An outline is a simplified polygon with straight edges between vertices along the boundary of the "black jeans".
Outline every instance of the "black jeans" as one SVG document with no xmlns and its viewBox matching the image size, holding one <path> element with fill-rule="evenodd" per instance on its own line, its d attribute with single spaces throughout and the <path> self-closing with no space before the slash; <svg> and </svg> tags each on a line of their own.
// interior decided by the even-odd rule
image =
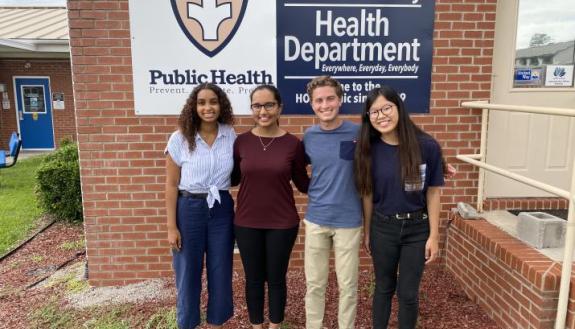
<svg viewBox="0 0 575 329">
<path fill-rule="evenodd" d="M 418 301 L 419 287 L 425 263 L 425 245 L 429 235 L 429 223 L 427 216 L 414 219 L 405 219 L 385 218 L 382 214 L 374 213 L 371 223 L 370 234 L 371 253 L 374 265 L 376 283 L 373 302 L 373 329 L 386 329 L 389 321 L 391 310 L 392 297 L 397 287 L 397 294 L 399 305 L 399 329 L 414 329 L 417 323 L 419 300 Z"/>
<path fill-rule="evenodd" d="M 264 284 L 267 280 L 268 290 L 269 320 L 274 323 L 281 323 L 284 319 L 284 313 L 287 297 L 286 276 L 290 255 L 298 233 L 298 226 L 287 229 L 260 229 L 235 226 L 236 239 L 240 253 L 245 274 L 246 283 L 245 290 L 249 319 L 252 324 L 262 324 L 264 320 L 263 314 L 264 308 Z"/>
</svg>

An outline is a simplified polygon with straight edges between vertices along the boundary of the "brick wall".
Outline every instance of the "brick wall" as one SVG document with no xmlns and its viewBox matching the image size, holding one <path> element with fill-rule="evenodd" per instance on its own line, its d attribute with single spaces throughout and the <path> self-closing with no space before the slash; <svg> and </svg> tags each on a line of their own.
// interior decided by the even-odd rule
<svg viewBox="0 0 575 329">
<path fill-rule="evenodd" d="M 81 164 L 90 282 L 95 285 L 111 285 L 124 284 L 148 278 L 172 275 L 169 254 L 166 241 L 165 212 L 163 199 L 164 157 L 162 153 L 169 133 L 176 129 L 176 116 L 137 117 L 134 113 L 131 67 L 128 1 L 84 1 L 70 0 L 68 4 L 71 46 Z M 448 182 L 441 198 L 443 205 L 442 218 L 447 218 L 447 212 L 456 201 L 474 202 L 476 193 L 477 171 L 470 165 L 457 163 L 453 156 L 458 153 L 476 153 L 479 147 L 480 125 L 480 111 L 458 107 L 463 100 L 489 99 L 496 0 L 469 0 L 465 1 L 437 0 L 432 81 L 431 114 L 415 116 L 415 121 L 440 141 L 449 162 L 454 163 L 458 171 L 456 179 Z M 313 116 L 286 116 L 281 119 L 282 127 L 300 136 L 314 121 Z M 293 252 L 291 266 L 300 266 L 304 263 L 301 235 Z M 251 118 L 239 117 L 236 127 L 238 132 L 243 132 L 253 124 Z M 298 194 L 296 200 L 298 208 L 303 213 L 307 198 Z M 361 261 L 365 265 L 371 262 L 364 254 Z M 445 228 L 445 219 L 442 223 L 443 232 Z"/>
<path fill-rule="evenodd" d="M 484 220 L 464 220 L 455 215 L 449 230 L 446 251 L 446 266 L 462 286 L 468 296 L 479 305 L 503 328 L 534 329 L 550 329 L 554 327 L 561 274 L 561 263 L 553 261 L 536 250 L 499 229 Z M 575 302 L 573 285 L 575 281 L 575 276 L 572 275 L 566 326 L 571 329 L 575 328 Z"/>
<path fill-rule="evenodd" d="M 546 198 L 492 198 L 484 200 L 483 204 L 484 210 L 513 209 L 528 209 L 532 210 L 534 209 L 538 210 L 549 209 L 568 209 L 568 201 L 567 199 L 552 197 Z"/>
<path fill-rule="evenodd" d="M 64 92 L 65 110 L 52 110 L 54 130 L 56 145 L 64 138 L 76 140 L 76 128 L 72 82 L 71 65 L 69 59 L 40 60 L 38 59 L 0 59 L 0 83 L 6 84 L 10 102 L 10 109 L 6 110 L 0 109 L 0 149 L 6 149 L 8 140 L 12 131 L 18 131 L 14 90 L 13 81 L 13 76 L 46 76 L 50 78 L 50 82 L 51 92 Z M 26 63 L 30 64 L 30 68 L 25 68 Z"/>
</svg>

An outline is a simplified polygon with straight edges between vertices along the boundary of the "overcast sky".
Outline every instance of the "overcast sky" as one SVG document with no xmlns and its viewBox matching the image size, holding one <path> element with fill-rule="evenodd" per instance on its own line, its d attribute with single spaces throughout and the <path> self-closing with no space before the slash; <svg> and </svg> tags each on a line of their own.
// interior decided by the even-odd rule
<svg viewBox="0 0 575 329">
<path fill-rule="evenodd" d="M 0 5 L 21 6 L 66 6 L 66 0 L 0 0 Z"/>
<path fill-rule="evenodd" d="M 553 42 L 571 41 L 575 39 L 575 0 L 520 0 L 519 14 L 519 18 L 516 49 L 527 48 L 532 35 L 536 33 L 545 33 L 552 37 Z"/>
</svg>

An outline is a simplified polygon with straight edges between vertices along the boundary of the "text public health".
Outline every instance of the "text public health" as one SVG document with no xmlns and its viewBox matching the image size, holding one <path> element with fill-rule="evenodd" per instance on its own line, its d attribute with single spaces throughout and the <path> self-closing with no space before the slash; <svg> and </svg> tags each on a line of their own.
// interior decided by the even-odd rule
<svg viewBox="0 0 575 329">
<path fill-rule="evenodd" d="M 272 75 L 263 70 L 248 70 L 243 73 L 229 73 L 225 70 L 210 70 L 209 73 L 199 73 L 195 70 L 186 69 L 182 72 L 176 69 L 168 73 L 166 73 L 160 70 L 149 70 L 150 76 L 149 84 L 154 85 L 160 83 L 167 85 L 193 85 L 205 83 L 211 83 L 225 85 L 232 85 L 236 84 L 240 85 L 251 84 L 272 84 L 273 80 Z"/>
</svg>

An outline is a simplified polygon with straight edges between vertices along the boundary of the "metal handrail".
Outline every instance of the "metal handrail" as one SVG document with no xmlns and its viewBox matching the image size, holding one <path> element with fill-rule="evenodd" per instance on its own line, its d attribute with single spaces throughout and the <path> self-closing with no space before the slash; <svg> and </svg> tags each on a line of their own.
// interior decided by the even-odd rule
<svg viewBox="0 0 575 329">
<path fill-rule="evenodd" d="M 568 209 L 567 227 L 559 295 L 555 325 L 555 329 L 564 329 L 566 320 L 569 297 L 569 289 L 572 267 L 573 249 L 575 245 L 575 174 L 572 172 L 572 179 L 570 192 L 545 183 L 520 175 L 485 162 L 486 152 L 487 122 L 488 123 L 489 110 L 530 113 L 552 115 L 575 117 L 575 109 L 510 105 L 494 104 L 490 104 L 485 101 L 477 101 L 473 102 L 462 102 L 461 107 L 482 109 L 482 124 L 480 146 L 480 153 L 468 155 L 456 155 L 457 159 L 479 167 L 479 173 L 477 207 L 478 211 L 483 212 L 483 188 L 485 177 L 485 169 L 492 172 L 539 189 L 566 199 L 569 201 Z M 572 170 L 575 170 L 575 154 L 574 156 Z"/>
<path fill-rule="evenodd" d="M 543 114 L 564 116 L 568 116 L 572 117 L 575 116 L 575 109 L 571 109 L 550 107 L 523 106 L 515 105 L 490 104 L 485 101 L 474 101 L 472 102 L 463 102 L 461 107 L 484 109 L 493 110 L 497 110 L 511 112 L 519 112 L 528 113 Z"/>
</svg>

